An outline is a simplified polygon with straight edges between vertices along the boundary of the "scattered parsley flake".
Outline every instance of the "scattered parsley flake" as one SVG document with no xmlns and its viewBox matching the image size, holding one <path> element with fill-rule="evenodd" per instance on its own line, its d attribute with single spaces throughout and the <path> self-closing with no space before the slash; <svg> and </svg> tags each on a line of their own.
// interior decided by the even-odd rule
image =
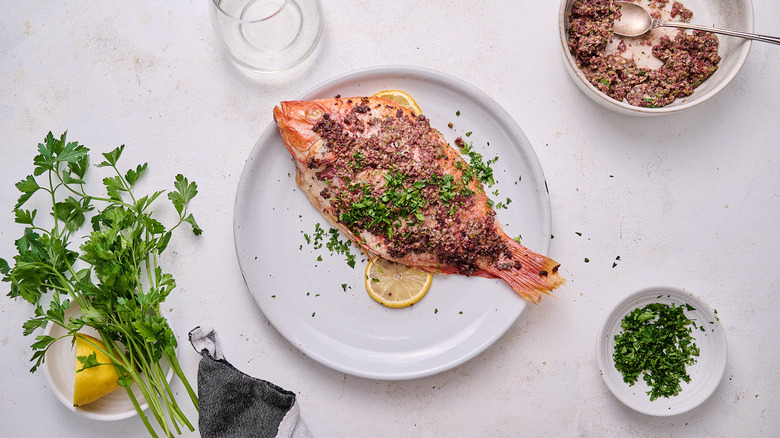
<svg viewBox="0 0 780 438">
<path fill-rule="evenodd" d="M 320 223 L 316 223 L 313 236 L 303 233 L 307 243 L 312 245 L 315 250 L 320 249 L 324 246 L 331 252 L 345 256 L 347 264 L 354 269 L 356 263 L 355 259 L 355 255 L 351 253 L 351 240 L 342 241 L 339 237 L 339 231 L 333 227 L 328 230 L 323 229 Z M 316 259 L 319 262 L 323 260 L 322 255 L 318 255 Z"/>
</svg>

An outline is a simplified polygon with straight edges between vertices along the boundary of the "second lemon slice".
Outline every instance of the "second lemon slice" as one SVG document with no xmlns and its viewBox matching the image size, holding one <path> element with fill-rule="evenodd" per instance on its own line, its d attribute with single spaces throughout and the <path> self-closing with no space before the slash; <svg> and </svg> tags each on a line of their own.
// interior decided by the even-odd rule
<svg viewBox="0 0 780 438">
<path fill-rule="evenodd" d="M 374 300 L 387 307 L 396 308 L 408 307 L 422 299 L 430 287 L 432 280 L 432 275 L 428 273 L 393 262 L 378 258 L 369 261 L 365 274 L 365 282 L 368 293 Z"/>
</svg>

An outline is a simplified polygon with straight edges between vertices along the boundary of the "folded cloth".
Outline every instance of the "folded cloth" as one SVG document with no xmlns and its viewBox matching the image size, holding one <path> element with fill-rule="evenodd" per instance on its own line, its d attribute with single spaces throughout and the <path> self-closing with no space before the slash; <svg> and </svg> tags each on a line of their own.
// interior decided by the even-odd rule
<svg viewBox="0 0 780 438">
<path fill-rule="evenodd" d="M 300 415 L 300 410 L 294 393 L 281 388 L 269 382 L 246 375 L 231 365 L 223 356 L 216 332 L 212 329 L 197 327 L 189 332 L 189 339 L 192 345 L 202 356 L 199 366 L 197 380 L 199 401 L 199 427 L 202 438 L 311 438 L 312 436 Z"/>
</svg>

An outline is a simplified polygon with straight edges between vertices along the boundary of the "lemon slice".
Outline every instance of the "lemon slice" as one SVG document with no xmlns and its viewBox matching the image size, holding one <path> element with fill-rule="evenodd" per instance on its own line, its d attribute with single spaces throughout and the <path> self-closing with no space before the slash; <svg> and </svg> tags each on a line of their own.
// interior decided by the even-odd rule
<svg viewBox="0 0 780 438">
<path fill-rule="evenodd" d="M 409 109 L 416 115 L 423 114 L 420 108 L 411 96 L 405 92 L 398 90 L 386 90 L 374 94 L 374 96 L 384 98 L 402 106 Z"/>
<path fill-rule="evenodd" d="M 80 406 L 93 402 L 119 388 L 118 380 L 119 376 L 114 365 L 111 364 L 111 359 L 93 346 L 90 342 L 104 349 L 105 345 L 99 340 L 86 334 L 78 333 L 76 337 L 76 356 L 73 406 Z M 83 366 L 82 362 L 78 360 L 78 356 L 89 356 L 95 353 L 99 365 L 79 371 Z"/>
<path fill-rule="evenodd" d="M 427 293 L 432 281 L 432 275 L 428 273 L 393 262 L 378 258 L 369 261 L 365 274 L 365 282 L 368 293 L 374 300 L 387 307 L 396 308 L 408 307 L 417 302 Z"/>
</svg>

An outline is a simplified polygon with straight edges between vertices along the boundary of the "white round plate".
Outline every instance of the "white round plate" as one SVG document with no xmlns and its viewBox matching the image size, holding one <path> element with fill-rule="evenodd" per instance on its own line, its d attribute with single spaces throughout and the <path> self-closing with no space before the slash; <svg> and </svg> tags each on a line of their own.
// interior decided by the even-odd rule
<svg viewBox="0 0 780 438">
<path fill-rule="evenodd" d="M 715 390 L 723 377 L 727 360 L 727 342 L 725 332 L 716 315 L 710 307 L 692 294 L 679 289 L 668 287 L 654 287 L 641 290 L 626 297 L 613 310 L 602 325 L 597 338 L 596 353 L 597 361 L 606 385 L 619 400 L 636 411 L 653 416 L 671 416 L 681 414 L 695 408 L 705 401 Z M 650 402 L 649 387 L 640 376 L 635 384 L 631 386 L 623 381 L 623 375 L 614 367 L 613 355 L 616 335 L 622 332 L 621 325 L 622 319 L 633 310 L 654 302 L 679 305 L 690 304 L 695 310 L 685 311 L 686 316 L 704 330 L 693 328 L 692 335 L 701 352 L 695 364 L 688 366 L 687 370 L 691 378 L 690 383 L 681 382 L 682 389 L 678 395 L 668 398 L 660 397 Z"/>
<path fill-rule="evenodd" d="M 71 337 L 66 337 L 55 342 L 46 353 L 43 371 L 55 396 L 70 410 L 90 419 L 105 421 L 113 421 L 125 419 L 138 415 L 125 389 L 121 387 L 112 392 L 89 404 L 77 407 L 73 407 L 75 361 L 76 361 L 74 348 Z M 57 338 L 67 333 L 63 328 L 50 322 L 43 334 Z M 134 383 L 131 388 L 142 409 L 146 410 L 148 405 L 138 387 Z M 167 362 L 163 361 L 162 367 L 166 374 L 167 381 L 171 383 L 174 371 Z M 77 316 L 77 305 L 72 304 L 65 314 L 66 319 Z M 80 332 L 100 339 L 98 333 L 93 328 L 85 327 Z"/>
<path fill-rule="evenodd" d="M 507 285 L 495 280 L 473 277 L 436 275 L 428 294 L 416 305 L 403 309 L 389 309 L 373 301 L 364 289 L 365 259 L 355 247 L 350 248 L 358 259 L 354 269 L 348 266 L 344 257 L 306 242 L 304 233 L 312 239 L 318 223 L 327 232 L 331 227 L 296 185 L 293 163 L 273 122 L 262 134 L 246 162 L 237 191 L 234 220 L 234 236 L 239 263 L 248 289 L 269 321 L 293 345 L 318 362 L 345 373 L 368 378 L 399 380 L 431 375 L 456 366 L 475 356 L 496 341 L 517 320 L 527 303 Z M 460 135 L 487 159 L 501 157 L 493 166 L 497 184 L 487 191 L 499 190 L 499 196 L 490 195 L 496 202 L 511 199 L 509 206 L 496 214 L 510 236 L 522 236 L 523 245 L 545 254 L 550 241 L 550 202 L 540 164 L 525 135 L 505 110 L 473 86 L 450 76 L 428 69 L 394 66 L 365 69 L 334 78 L 297 97 L 302 101 L 319 98 L 367 96 L 386 89 L 401 89 L 413 96 L 434 127 L 440 130 L 451 144 Z"/>
</svg>

